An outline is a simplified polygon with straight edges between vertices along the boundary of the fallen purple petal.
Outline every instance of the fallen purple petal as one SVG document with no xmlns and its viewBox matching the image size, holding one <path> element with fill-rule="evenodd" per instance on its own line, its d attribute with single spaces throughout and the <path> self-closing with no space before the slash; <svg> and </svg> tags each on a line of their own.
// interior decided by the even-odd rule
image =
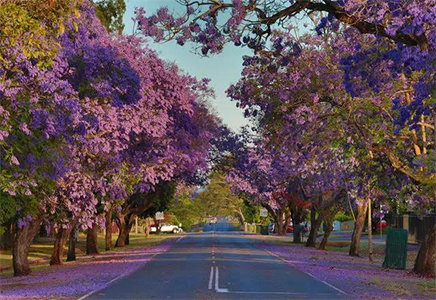
<svg viewBox="0 0 436 300">
<path fill-rule="evenodd" d="M 30 299 L 65 298 L 76 297 L 106 287 L 110 281 L 118 277 L 124 277 L 134 272 L 143 266 L 152 259 L 153 255 L 166 252 L 174 241 L 170 240 L 158 245 L 140 249 L 121 251 L 99 255 L 95 255 L 96 260 L 87 261 L 93 256 L 87 256 L 79 257 L 77 261 L 72 263 L 68 263 L 56 267 L 52 267 L 48 270 L 36 272 L 29 276 L 4 278 L 0 279 L 0 299 Z"/>
</svg>

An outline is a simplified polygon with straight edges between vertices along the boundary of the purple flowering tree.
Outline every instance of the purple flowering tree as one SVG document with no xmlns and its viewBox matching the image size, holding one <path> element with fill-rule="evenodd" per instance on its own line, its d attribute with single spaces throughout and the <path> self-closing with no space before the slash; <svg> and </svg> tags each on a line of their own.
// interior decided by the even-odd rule
<svg viewBox="0 0 436 300">
<path fill-rule="evenodd" d="M 43 214 L 40 200 L 53 195 L 56 181 L 64 172 L 66 162 L 72 155 L 68 149 L 82 124 L 80 103 L 75 90 L 65 78 L 68 70 L 68 64 L 64 56 L 58 53 L 58 49 L 55 43 L 63 27 L 64 18 L 73 11 L 73 7 L 62 1 L 51 6 L 43 4 L 36 13 L 31 13 L 38 4 L 34 1 L 15 1 L 1 1 L 2 26 L 10 38 L 0 40 L 1 47 L 0 54 L 2 62 L 0 69 L 0 190 L 2 201 L 2 206 L 6 208 L 2 213 L 2 225 L 6 223 L 13 233 L 13 266 L 15 275 L 28 275 L 30 271 L 27 255 L 29 246 L 41 223 Z M 17 17 L 23 20 L 19 26 L 11 26 Z M 53 14 L 51 10 L 56 8 L 60 4 L 58 14 Z"/>
<path fill-rule="evenodd" d="M 289 135 L 290 147 L 297 144 L 297 149 L 293 152 L 288 149 L 287 153 L 303 152 L 307 149 L 323 149 L 319 141 L 328 141 L 327 147 L 336 148 L 340 145 L 349 161 L 359 167 L 355 170 L 344 178 L 350 178 L 349 186 L 355 186 L 355 198 L 358 215 L 350 255 L 358 255 L 358 245 L 365 218 L 366 211 L 370 199 L 380 195 L 378 181 L 389 174 L 393 174 L 391 169 L 398 170 L 413 181 L 418 182 L 418 189 L 427 196 L 408 199 L 413 202 L 422 202 L 422 206 L 416 203 L 416 207 L 424 207 L 429 203 L 425 199 L 434 197 L 434 185 L 432 179 L 434 175 L 434 163 L 432 147 L 433 143 L 426 136 L 432 133 L 431 126 L 425 122 L 428 113 L 424 111 L 418 119 L 409 114 L 403 122 L 399 121 L 402 115 L 408 112 L 405 108 L 398 109 L 399 103 L 411 102 L 407 84 L 410 80 L 403 73 L 396 76 L 392 71 L 393 61 L 384 62 L 379 56 L 384 57 L 390 48 L 385 42 L 379 42 L 379 52 L 374 52 L 369 58 L 361 55 L 361 51 L 367 51 L 378 42 L 370 37 L 364 38 L 353 29 L 346 29 L 341 36 L 334 35 L 314 36 L 308 35 L 298 39 L 284 33 L 277 32 L 272 35 L 272 52 L 259 52 L 254 56 L 244 58 L 244 68 L 241 81 L 230 87 L 228 92 L 231 97 L 238 101 L 237 105 L 246 109 L 246 116 L 253 118 L 270 137 L 278 137 L 278 141 L 273 146 L 283 148 Z M 421 104 L 424 109 L 432 110 L 432 100 L 429 98 Z M 361 77 L 370 72 L 374 77 L 370 82 Z M 324 133 L 321 135 L 310 135 L 310 129 Z M 396 106 L 391 104 L 394 97 L 401 97 Z M 392 184 L 389 188 L 393 192 L 397 187 Z M 414 72 L 415 80 L 419 80 L 419 74 Z M 303 140 L 298 137 L 309 133 Z M 366 63 L 356 64 L 364 58 Z M 431 212 L 427 206 L 424 211 Z M 354 47 L 358 41 L 360 47 Z M 343 53 L 346 48 L 349 54 Z M 323 157 L 320 152 L 319 161 Z M 338 184 L 344 186 L 344 181 Z M 410 126 L 404 127 L 407 122 Z"/>
<path fill-rule="evenodd" d="M 2 225 L 6 223 L 13 224 L 14 240 L 13 260 L 15 275 L 28 275 L 30 271 L 27 259 L 28 248 L 43 219 L 56 229 L 56 238 L 51 264 L 60 264 L 64 246 L 69 235 L 79 228 L 88 230 L 87 247 L 90 253 L 98 251 L 96 236 L 98 226 L 111 225 L 113 211 L 120 207 L 122 213 L 130 196 L 138 192 L 146 194 L 153 192 L 159 184 L 171 180 L 195 185 L 196 174 L 208 171 L 207 159 L 211 141 L 219 122 L 202 101 L 212 94 L 205 80 L 199 81 L 192 77 L 181 73 L 175 65 L 163 61 L 138 38 L 131 36 L 109 35 L 96 17 L 93 5 L 83 1 L 75 11 L 70 7 L 54 32 L 43 30 L 38 36 L 35 32 L 36 43 L 18 37 L 14 45 L 8 44 L 9 40 L 2 40 L 1 58 L 4 63 L 0 68 L 0 146 L 1 186 L 2 206 L 7 208 L 1 216 Z M 29 1 L 30 8 L 10 5 L 15 14 L 26 14 L 34 3 Z M 28 45 L 39 47 L 46 37 L 44 49 L 34 49 L 30 55 Z M 46 19 L 33 20 L 27 15 L 31 27 Z M 121 227 L 121 232 L 126 233 L 126 227 Z"/>
</svg>

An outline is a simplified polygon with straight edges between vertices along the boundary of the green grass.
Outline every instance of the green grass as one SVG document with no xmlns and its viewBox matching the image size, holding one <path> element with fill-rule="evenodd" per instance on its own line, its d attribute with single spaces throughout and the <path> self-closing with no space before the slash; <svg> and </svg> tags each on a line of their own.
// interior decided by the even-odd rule
<svg viewBox="0 0 436 300">
<path fill-rule="evenodd" d="M 340 241 L 342 242 L 328 242 L 327 245 L 326 249 L 329 251 L 349 252 L 351 242 L 345 242 Z M 369 246 L 367 241 L 360 241 L 359 252 L 360 256 L 368 256 L 369 254 Z M 378 257 L 380 256 L 384 256 L 385 245 L 375 244 L 373 244 L 373 254 Z"/>
<path fill-rule="evenodd" d="M 34 244 L 31 245 L 28 258 L 31 263 L 31 267 L 32 271 L 43 270 L 49 268 L 49 260 L 51 256 L 54 242 L 54 238 L 37 238 Z M 122 251 L 127 249 L 131 249 L 157 245 L 166 239 L 171 237 L 171 235 L 165 234 L 154 234 L 146 238 L 144 234 L 140 234 L 130 233 L 130 244 L 122 248 L 114 248 L 109 251 L 113 252 Z M 12 254 L 10 250 L 5 251 L 1 250 L 0 253 L 0 268 L 3 269 L 12 266 Z M 76 245 L 76 252 L 77 256 L 85 255 L 86 251 L 86 234 L 79 234 L 79 241 Z M 103 234 L 98 234 L 98 248 L 100 253 L 105 253 L 105 240 Z M 10 269 L 0 273 L 0 277 L 5 277 L 13 275 L 13 271 Z M 63 261 L 67 260 L 66 259 L 68 248 L 68 242 L 64 249 L 64 254 Z M 112 244 L 115 245 L 117 234 L 112 235 Z"/>
<path fill-rule="evenodd" d="M 436 294 L 436 280 L 432 279 L 424 279 L 422 280 L 417 282 L 416 284 L 418 288 L 422 288 L 426 291 L 425 292 Z"/>
<path fill-rule="evenodd" d="M 392 292 L 400 296 L 406 296 L 408 297 L 413 296 L 419 298 L 427 298 L 432 299 L 435 297 L 436 289 L 436 281 L 433 279 L 426 279 L 420 278 L 417 280 L 405 280 L 400 282 L 383 278 L 383 279 L 375 277 L 370 280 L 365 280 L 361 282 L 364 284 L 373 285 L 377 285 L 383 288 L 384 290 Z"/>
</svg>

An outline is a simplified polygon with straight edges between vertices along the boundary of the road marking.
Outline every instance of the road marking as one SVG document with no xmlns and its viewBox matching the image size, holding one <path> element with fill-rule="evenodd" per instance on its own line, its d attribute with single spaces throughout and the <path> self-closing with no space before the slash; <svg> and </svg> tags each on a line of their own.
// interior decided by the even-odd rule
<svg viewBox="0 0 436 300">
<path fill-rule="evenodd" d="M 316 277 L 310 273 L 306 271 L 301 270 L 297 268 L 297 270 L 298 270 L 304 273 L 321 282 L 332 288 L 341 293 L 345 295 L 347 295 L 347 293 L 340 289 L 336 287 L 331 284 L 327 283 L 327 282 Z M 272 252 L 268 250 L 263 250 L 274 256 L 285 262 L 290 263 L 292 263 L 292 261 L 289 261 Z"/>
<path fill-rule="evenodd" d="M 317 280 L 322 282 L 327 285 L 339 292 L 345 295 L 347 295 L 347 293 L 336 287 L 331 284 L 327 283 L 326 281 L 322 280 L 307 272 L 304 272 L 308 275 Z"/>
<path fill-rule="evenodd" d="M 244 294 L 268 294 L 287 295 L 319 295 L 330 296 L 333 294 L 329 293 L 319 293 L 311 294 L 305 293 L 287 292 L 263 292 L 245 291 L 230 291 L 227 293 Z"/>
<path fill-rule="evenodd" d="M 177 243 L 183 238 L 187 236 L 185 235 L 183 236 L 182 236 L 176 240 L 176 244 Z"/>
<path fill-rule="evenodd" d="M 219 274 L 218 267 L 216 267 L 215 282 L 215 291 L 218 293 L 227 293 L 230 291 L 226 288 L 219 288 Z"/>
<path fill-rule="evenodd" d="M 213 268 L 215 267 L 211 266 L 210 278 L 209 279 L 208 289 L 210 290 L 212 289 L 213 281 L 213 275 L 214 273 L 213 270 L 214 272 Z"/>
</svg>

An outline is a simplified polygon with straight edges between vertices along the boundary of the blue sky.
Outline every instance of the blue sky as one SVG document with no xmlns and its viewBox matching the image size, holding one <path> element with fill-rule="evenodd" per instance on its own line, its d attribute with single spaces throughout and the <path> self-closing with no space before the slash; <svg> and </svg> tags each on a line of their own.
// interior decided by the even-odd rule
<svg viewBox="0 0 436 300">
<path fill-rule="evenodd" d="M 226 46 L 222 54 L 207 58 L 205 58 L 193 53 L 193 49 L 188 44 L 182 47 L 173 42 L 163 44 L 150 43 L 151 47 L 158 51 L 161 58 L 175 62 L 186 72 L 198 78 L 209 78 L 212 80 L 210 85 L 213 87 L 216 93 L 216 99 L 211 100 L 211 103 L 218 115 L 231 129 L 236 130 L 247 123 L 242 114 L 242 110 L 236 108 L 235 103 L 230 101 L 225 94 L 226 89 L 240 78 L 240 74 L 242 70 L 242 56 L 250 54 L 249 49 L 243 49 L 230 45 Z M 125 33 L 132 33 L 133 24 L 132 19 L 135 7 L 144 7 L 147 13 L 154 13 L 160 6 L 167 6 L 170 11 L 179 11 L 183 7 L 174 0 L 126 0 L 127 11 L 124 17 L 125 29 Z"/>
</svg>

